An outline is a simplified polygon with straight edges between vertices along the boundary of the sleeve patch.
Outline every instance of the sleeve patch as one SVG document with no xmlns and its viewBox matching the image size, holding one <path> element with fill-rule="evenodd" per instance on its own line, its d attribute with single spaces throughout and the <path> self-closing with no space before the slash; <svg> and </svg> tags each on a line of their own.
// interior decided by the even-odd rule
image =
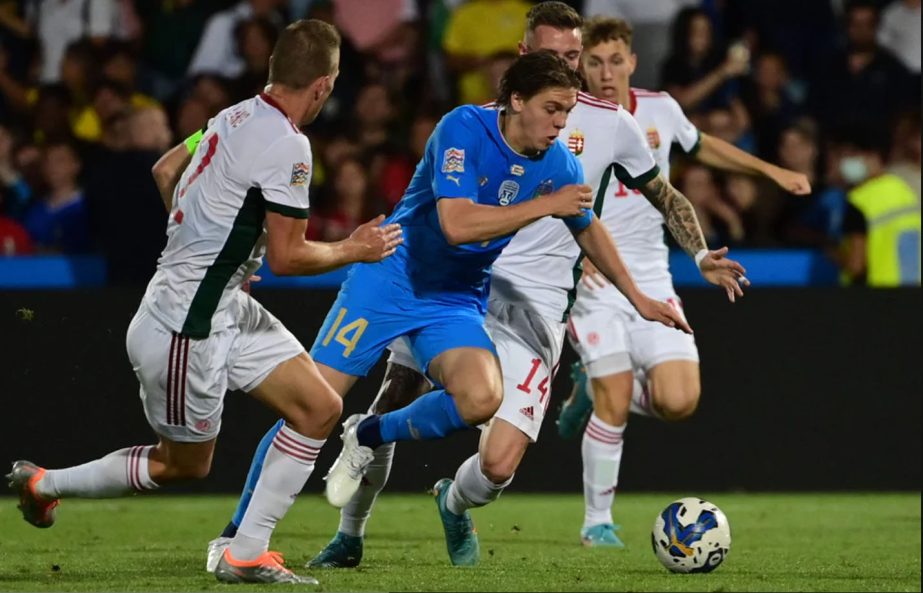
<svg viewBox="0 0 923 593">
<path fill-rule="evenodd" d="M 311 168 L 309 163 L 299 162 L 293 164 L 291 177 L 290 181 L 290 185 L 294 187 L 298 187 L 307 185 L 309 181 Z"/>
<path fill-rule="evenodd" d="M 452 147 L 445 150 L 444 153 L 442 168 L 442 173 L 451 173 L 453 172 L 464 173 L 465 150 Z"/>
</svg>

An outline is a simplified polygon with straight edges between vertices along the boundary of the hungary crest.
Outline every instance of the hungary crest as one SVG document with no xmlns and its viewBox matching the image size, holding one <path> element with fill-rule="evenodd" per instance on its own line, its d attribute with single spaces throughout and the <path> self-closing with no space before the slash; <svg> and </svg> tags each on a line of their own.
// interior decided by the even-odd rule
<svg viewBox="0 0 923 593">
<path fill-rule="evenodd" d="M 567 142 L 568 149 L 576 156 L 578 156 L 584 151 L 585 138 L 582 132 L 578 130 L 574 130 L 570 135 Z"/>
</svg>

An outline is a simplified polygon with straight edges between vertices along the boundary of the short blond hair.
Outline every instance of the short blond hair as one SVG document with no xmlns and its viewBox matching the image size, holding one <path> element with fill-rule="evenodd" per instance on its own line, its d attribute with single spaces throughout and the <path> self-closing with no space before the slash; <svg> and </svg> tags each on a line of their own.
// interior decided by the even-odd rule
<svg viewBox="0 0 923 593">
<path fill-rule="evenodd" d="M 304 89 L 320 77 L 332 75 L 335 65 L 334 55 L 339 51 L 341 39 L 336 29 L 326 22 L 315 19 L 298 20 L 287 26 L 280 35 L 276 43 L 269 61 L 268 82 L 280 84 L 296 89 Z"/>
<path fill-rule="evenodd" d="M 585 22 L 583 28 L 583 39 L 584 47 L 592 47 L 610 41 L 615 41 L 622 40 L 627 47 L 631 48 L 633 33 L 633 27 L 625 20 L 613 17 L 601 16 L 595 16 Z"/>
</svg>

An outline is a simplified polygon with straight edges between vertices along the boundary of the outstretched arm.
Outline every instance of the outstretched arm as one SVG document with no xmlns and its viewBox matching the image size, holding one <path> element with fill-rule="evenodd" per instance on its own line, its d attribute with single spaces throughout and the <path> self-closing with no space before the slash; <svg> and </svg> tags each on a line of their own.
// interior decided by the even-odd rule
<svg viewBox="0 0 923 593">
<path fill-rule="evenodd" d="M 691 335 L 692 331 L 685 319 L 669 304 L 649 298 L 639 290 L 623 261 L 607 228 L 594 216 L 589 226 L 574 235 L 578 244 L 596 268 L 622 292 L 644 319 L 661 322 L 668 327 L 675 327 Z"/>
<path fill-rule="evenodd" d="M 696 158 L 703 163 L 723 170 L 756 175 L 762 175 L 770 179 L 784 190 L 797 195 L 805 195 L 811 193 L 811 186 L 807 177 L 803 174 L 780 167 L 756 157 L 717 137 L 702 133 L 700 149 L 696 154 Z"/>
<path fill-rule="evenodd" d="M 687 198 L 667 181 L 662 175 L 658 175 L 639 189 L 654 207 L 663 214 L 668 228 L 674 238 L 687 254 L 694 258 L 704 278 L 711 283 L 725 288 L 730 301 L 734 302 L 736 296 L 743 296 L 741 285 L 750 285 L 744 276 L 745 270 L 738 262 L 725 258 L 727 247 L 714 251 L 709 250 L 693 207 Z"/>
<path fill-rule="evenodd" d="M 191 154 L 187 147 L 186 143 L 181 143 L 168 151 L 156 162 L 152 169 L 152 174 L 168 213 L 171 211 L 173 194 L 176 186 L 191 158 Z"/>
</svg>

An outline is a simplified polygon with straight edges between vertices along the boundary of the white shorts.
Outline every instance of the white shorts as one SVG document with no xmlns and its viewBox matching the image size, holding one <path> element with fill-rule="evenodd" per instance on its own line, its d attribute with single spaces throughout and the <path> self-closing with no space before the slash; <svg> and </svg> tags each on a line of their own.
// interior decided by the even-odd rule
<svg viewBox="0 0 923 593">
<path fill-rule="evenodd" d="M 598 378 L 629 371 L 648 373 L 650 369 L 666 361 L 677 360 L 699 361 L 698 351 L 693 336 L 642 318 L 626 299 L 604 294 L 593 294 L 593 298 L 578 298 L 567 324 L 569 341 L 585 366 L 589 377 Z M 682 302 L 669 285 L 656 290 L 645 290 L 648 296 L 671 304 L 682 313 Z M 611 285 L 597 291 L 617 291 Z"/>
<path fill-rule="evenodd" d="M 563 324 L 550 321 L 536 313 L 494 298 L 490 303 L 484 326 L 495 345 L 501 365 L 504 388 L 502 404 L 494 417 L 508 422 L 526 434 L 532 442 L 536 441 L 550 401 L 550 388 L 563 346 L 565 329 Z M 388 347 L 391 352 L 388 361 L 419 371 L 420 369 L 404 339 L 397 339 Z"/>
<path fill-rule="evenodd" d="M 146 305 L 142 304 L 129 327 L 126 340 L 128 355 L 140 384 L 140 395 L 148 422 L 158 434 L 176 442 L 201 442 L 215 438 L 220 429 L 224 395 L 229 390 L 250 391 L 260 384 L 278 365 L 301 354 L 306 349 L 274 316 L 248 295 L 242 293 L 230 306 L 238 308 L 237 325 L 213 332 L 207 339 L 194 340 L 172 331 L 155 318 Z"/>
</svg>

